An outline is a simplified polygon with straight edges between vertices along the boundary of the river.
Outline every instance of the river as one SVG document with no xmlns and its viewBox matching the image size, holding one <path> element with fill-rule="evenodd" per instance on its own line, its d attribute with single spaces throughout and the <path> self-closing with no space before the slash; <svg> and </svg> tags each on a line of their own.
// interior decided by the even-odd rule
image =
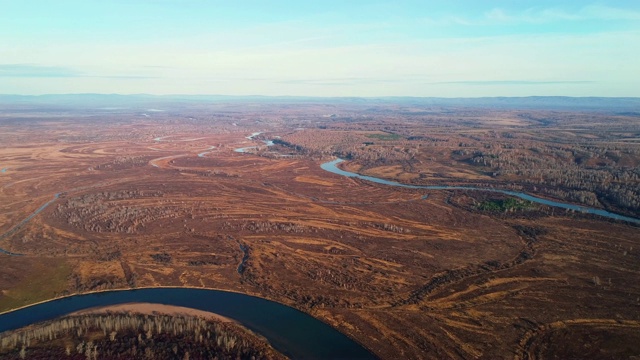
<svg viewBox="0 0 640 360">
<path fill-rule="evenodd" d="M 508 190 L 467 186 L 438 186 L 416 185 L 403 184 L 398 182 L 383 179 L 342 170 L 336 166 L 345 160 L 338 158 L 335 160 L 321 164 L 321 168 L 326 171 L 339 175 L 357 178 L 384 185 L 414 189 L 441 190 L 461 190 L 482 191 L 499 193 L 516 197 L 536 203 L 574 211 L 598 215 L 603 217 L 640 224 L 640 219 L 614 213 L 604 210 L 555 201 L 537 197 L 525 193 Z M 234 151 L 243 153 L 247 150 L 257 147 L 238 148 Z M 267 146 L 272 146 L 274 141 L 264 141 Z M 255 133 L 246 138 L 251 139 L 261 133 Z"/>
<path fill-rule="evenodd" d="M 372 182 L 391 186 L 415 189 L 440 190 L 457 189 L 461 190 L 484 191 L 504 194 L 516 197 L 533 202 L 555 207 L 593 214 L 613 219 L 625 221 L 640 224 L 640 219 L 634 218 L 613 213 L 605 210 L 586 207 L 540 198 L 520 192 L 499 189 L 464 186 L 437 186 L 415 185 L 410 185 L 355 173 L 343 170 L 336 166 L 345 160 L 339 158 L 321 165 L 322 169 L 332 173 L 348 177 L 358 178 Z"/>
<path fill-rule="evenodd" d="M 148 288 L 140 289 L 104 292 L 72 296 L 41 303 L 0 315 L 0 332 L 15 329 L 39 322 L 57 318 L 77 311 L 94 307 L 139 302 L 145 302 L 186 307 L 215 313 L 235 320 L 256 333 L 265 337 L 275 349 L 292 358 L 321 359 L 375 359 L 374 355 L 353 340 L 326 324 L 296 309 L 268 300 L 238 293 L 216 290 L 188 288 Z"/>
<path fill-rule="evenodd" d="M 248 328 L 265 337 L 279 351 L 293 358 L 334 358 L 371 359 L 375 358 L 370 352 L 343 334 L 324 323 L 306 314 L 287 306 L 263 299 L 242 294 L 215 290 L 184 288 L 152 288 L 146 289 L 115 291 L 73 296 L 41 303 L 0 315 L 0 332 L 55 318 L 77 311 L 93 307 L 135 302 L 148 302 L 187 307 L 216 313 L 237 320 Z M 359 174 L 343 170 L 336 166 L 344 159 L 337 159 L 322 164 L 320 168 L 338 175 L 357 178 L 385 185 L 415 189 L 438 190 L 454 189 L 496 192 L 551 206 L 594 214 L 618 220 L 640 223 L 640 219 L 628 217 L 602 210 L 553 201 L 514 191 L 462 186 L 434 186 L 410 185 Z M 54 198 L 45 204 L 11 230 L 0 236 L 0 240 L 12 233 L 58 198 L 57 193 Z M 1 249 L 0 252 L 11 255 L 18 255 Z M 241 148 L 234 151 L 243 152 L 250 148 Z M 273 145 L 272 141 L 264 141 L 267 146 Z M 242 262 L 237 271 L 241 272 Z M 255 132 L 250 138 L 259 135 Z"/>
</svg>

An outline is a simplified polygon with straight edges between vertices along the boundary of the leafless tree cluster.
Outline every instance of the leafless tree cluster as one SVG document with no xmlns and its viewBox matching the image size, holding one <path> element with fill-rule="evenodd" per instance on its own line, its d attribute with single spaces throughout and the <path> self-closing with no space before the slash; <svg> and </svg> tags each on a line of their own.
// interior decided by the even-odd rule
<svg viewBox="0 0 640 360">
<path fill-rule="evenodd" d="M 308 232 L 317 232 L 317 229 L 291 222 L 255 221 L 246 221 L 239 223 L 233 223 L 227 221 L 223 223 L 222 228 L 226 230 L 231 229 L 238 231 L 244 230 L 256 233 L 271 232 L 301 233 Z"/>
<path fill-rule="evenodd" d="M 157 191 L 148 191 L 133 190 L 129 191 L 93 193 L 71 198 L 57 206 L 54 215 L 59 218 L 63 219 L 71 226 L 93 232 L 135 233 L 148 223 L 159 219 L 184 217 L 190 214 L 189 210 L 179 204 L 173 204 L 166 200 L 161 205 L 149 206 L 139 200 L 144 199 L 150 199 L 163 197 L 164 193 Z"/>
<path fill-rule="evenodd" d="M 23 358 L 98 359 L 102 358 L 117 359 L 137 358 L 160 359 L 214 358 L 221 359 L 258 359 L 279 357 L 276 352 L 253 335 L 233 324 L 209 321 L 196 317 L 116 313 L 70 316 L 18 330 L 0 334 L 0 354 L 3 358 L 14 359 Z"/>
<path fill-rule="evenodd" d="M 118 170 L 125 169 L 142 166 L 146 166 L 151 158 L 152 157 L 146 156 L 117 156 L 113 161 L 106 163 L 100 164 L 94 167 L 93 170 Z"/>
<path fill-rule="evenodd" d="M 308 129 L 291 132 L 282 136 L 281 144 L 302 154 L 321 157 L 332 155 L 359 162 L 363 170 L 383 166 L 400 166 L 404 172 L 418 174 L 417 184 L 430 184 L 434 179 L 421 173 L 437 165 L 473 171 L 487 178 L 479 186 L 497 186 L 514 189 L 518 187 L 529 192 L 538 193 L 571 202 L 634 214 L 640 213 L 640 147 L 630 140 L 639 128 L 627 118 L 611 120 L 598 115 L 563 113 L 520 113 L 521 118 L 531 123 L 530 127 L 507 127 L 495 124 L 484 113 L 462 113 L 460 119 L 429 116 L 419 120 L 415 112 L 394 120 L 377 121 L 333 122 L 329 119 L 317 129 Z M 438 182 L 448 179 L 465 182 L 474 182 L 444 172 Z M 559 128 L 545 129 L 553 125 Z"/>
</svg>

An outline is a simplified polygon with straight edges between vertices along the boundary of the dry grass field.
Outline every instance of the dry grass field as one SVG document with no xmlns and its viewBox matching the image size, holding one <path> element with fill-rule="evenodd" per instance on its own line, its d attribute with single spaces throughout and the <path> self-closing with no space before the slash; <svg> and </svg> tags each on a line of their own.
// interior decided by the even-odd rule
<svg viewBox="0 0 640 360">
<path fill-rule="evenodd" d="M 634 224 L 534 204 L 495 211 L 481 204 L 504 204 L 505 196 L 476 191 L 397 188 L 332 174 L 319 167 L 335 155 L 349 158 L 343 169 L 411 184 L 461 184 L 516 189 L 567 202 L 602 208 L 638 217 L 640 146 L 635 140 L 640 132 L 639 117 L 591 113 L 460 110 L 428 116 L 409 109 L 390 117 L 397 109 L 372 112 L 355 107 L 230 105 L 153 113 L 150 117 L 133 112 L 122 114 L 3 114 L 0 120 L 0 249 L 23 256 L 0 254 L 0 312 L 61 295 L 99 290 L 166 285 L 227 289 L 268 298 L 301 309 L 354 338 L 382 358 L 522 359 L 545 358 L 625 358 L 640 354 L 640 229 Z M 263 140 L 279 140 L 274 147 L 265 146 Z M 257 146 L 243 154 L 234 149 Z"/>
</svg>

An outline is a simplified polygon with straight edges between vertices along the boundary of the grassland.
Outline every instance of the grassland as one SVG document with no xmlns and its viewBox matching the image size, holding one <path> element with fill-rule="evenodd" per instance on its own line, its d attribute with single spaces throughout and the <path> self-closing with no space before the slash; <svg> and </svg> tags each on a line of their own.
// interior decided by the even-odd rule
<svg viewBox="0 0 640 360">
<path fill-rule="evenodd" d="M 6 288 L 3 287 L 0 308 L 0 312 L 50 299 L 63 294 L 68 288 L 68 280 L 72 273 L 73 268 L 64 258 L 44 258 L 22 259 L 19 257 L 3 257 L 3 267 L 2 272 Z M 26 262 L 29 267 L 24 267 Z"/>
<path fill-rule="evenodd" d="M 298 308 L 329 323 L 365 345 L 381 358 L 508 358 L 624 356 L 638 349 L 621 350 L 613 337 L 635 341 L 640 325 L 640 257 L 639 230 L 636 225 L 472 191 L 403 189 L 335 175 L 322 170 L 319 165 L 337 155 L 352 159 L 344 165 L 348 170 L 408 183 L 488 186 L 525 191 L 578 204 L 596 199 L 595 206 L 637 215 L 634 202 L 617 202 L 618 195 L 633 199 L 638 180 L 633 174 L 640 161 L 640 145 L 626 140 L 640 131 L 637 117 L 608 114 L 459 110 L 454 117 L 449 109 L 420 121 L 410 115 L 389 117 L 388 113 L 413 113 L 393 108 L 373 113 L 362 107 L 345 105 L 340 116 L 328 118 L 336 106 L 314 104 L 297 107 L 229 104 L 195 107 L 151 114 L 72 113 L 64 116 L 4 114 L 0 121 L 0 168 L 8 168 L 0 177 L 0 235 L 0 248 L 25 256 L 0 255 L 0 309 L 8 309 L 60 295 L 107 289 L 170 285 L 227 289 L 268 298 Z M 573 163 L 566 176 L 551 187 L 549 174 L 565 160 Z M 59 197 L 24 225 L 15 226 L 59 193 Z M 596 187 L 605 174 L 613 174 L 606 190 Z M 261 139 L 282 139 L 272 147 L 263 146 Z M 587 349 L 591 336 L 602 352 Z M 536 172 L 523 171 L 539 158 Z M 246 153 L 233 152 L 235 148 L 255 146 Z M 578 182 L 570 182 L 579 174 L 586 175 Z M 252 140 L 247 135 L 263 132 Z"/>
<path fill-rule="evenodd" d="M 401 135 L 393 133 L 382 133 L 380 134 L 367 134 L 366 137 L 368 138 L 382 140 L 398 140 L 403 138 Z"/>
</svg>

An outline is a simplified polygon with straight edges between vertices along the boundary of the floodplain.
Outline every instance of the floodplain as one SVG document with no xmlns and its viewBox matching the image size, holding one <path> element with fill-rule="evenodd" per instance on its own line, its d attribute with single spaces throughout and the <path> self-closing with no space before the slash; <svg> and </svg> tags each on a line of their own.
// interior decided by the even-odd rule
<svg viewBox="0 0 640 360">
<path fill-rule="evenodd" d="M 154 112 L 138 108 L 53 110 L 39 106 L 9 108 L 0 113 L 0 289 L 0 312 L 70 294 L 125 288 L 176 286 L 222 289 L 258 296 L 297 308 L 345 333 L 381 358 L 597 358 L 622 358 L 640 353 L 640 232 L 638 224 L 540 204 L 481 189 L 503 189 L 581 206 L 605 210 L 636 219 L 640 218 L 640 118 L 637 113 L 571 110 L 458 108 L 391 103 L 217 103 L 154 105 Z M 338 166 L 347 171 L 411 185 L 468 186 L 477 190 L 400 188 L 326 172 L 320 165 L 336 158 L 346 159 Z"/>
</svg>

